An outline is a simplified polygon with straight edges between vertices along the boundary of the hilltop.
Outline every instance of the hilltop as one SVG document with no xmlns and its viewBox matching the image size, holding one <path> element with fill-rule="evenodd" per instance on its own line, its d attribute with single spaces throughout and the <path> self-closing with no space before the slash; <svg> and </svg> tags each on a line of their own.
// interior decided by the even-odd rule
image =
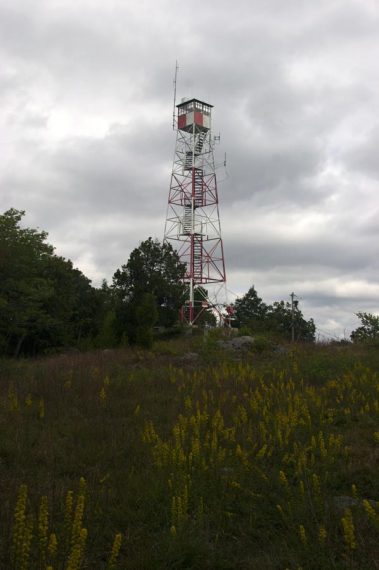
<svg viewBox="0 0 379 570">
<path fill-rule="evenodd" d="M 134 348 L 65 354 L 38 360 L 1 361 L 1 525 L 4 530 L 0 550 L 2 568 L 106 568 L 121 569 L 186 568 L 283 570 L 352 568 L 365 570 L 377 568 L 378 553 L 379 491 L 377 474 L 379 451 L 378 351 L 374 345 L 282 345 L 279 350 L 262 341 L 241 352 L 229 351 L 211 334 L 156 342 L 151 351 Z"/>
</svg>

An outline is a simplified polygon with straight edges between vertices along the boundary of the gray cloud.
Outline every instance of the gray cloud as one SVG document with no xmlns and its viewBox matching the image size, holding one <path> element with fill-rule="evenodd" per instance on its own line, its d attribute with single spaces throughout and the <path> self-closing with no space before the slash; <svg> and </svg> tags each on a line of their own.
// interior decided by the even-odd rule
<svg viewBox="0 0 379 570">
<path fill-rule="evenodd" d="M 377 232 L 378 142 L 378 99 L 377 72 L 379 7 L 369 0 L 322 0 L 315 5 L 298 0 L 260 2 L 247 0 L 208 2 L 194 1 L 189 11 L 181 4 L 163 0 L 93 2 L 9 0 L 0 5 L 0 126 L 2 130 L 0 177 L 0 210 L 13 206 L 27 211 L 27 223 L 47 229 L 58 253 L 70 258 L 97 283 L 111 276 L 138 243 L 150 235 L 162 237 L 175 138 L 171 128 L 173 67 L 179 59 L 178 96 L 196 96 L 214 104 L 214 133 L 222 132 L 216 162 L 221 164 L 227 152 L 227 173 L 222 166 L 218 171 L 220 203 L 230 290 L 241 295 L 254 282 L 261 296 L 269 301 L 284 297 L 294 290 L 301 296 L 304 309 L 321 326 L 339 334 L 357 324 L 355 311 L 379 309 Z"/>
</svg>

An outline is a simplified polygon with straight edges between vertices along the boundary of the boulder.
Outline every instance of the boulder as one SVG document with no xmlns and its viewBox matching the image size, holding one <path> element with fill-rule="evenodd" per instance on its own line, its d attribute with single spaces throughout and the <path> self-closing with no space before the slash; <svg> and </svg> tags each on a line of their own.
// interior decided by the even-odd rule
<svg viewBox="0 0 379 570">
<path fill-rule="evenodd" d="M 255 340 L 254 337 L 245 335 L 245 336 L 236 337 L 227 341 L 226 342 L 227 345 L 236 350 L 247 349 L 251 347 L 254 343 Z"/>
<path fill-rule="evenodd" d="M 346 496 L 342 495 L 343 496 L 336 496 L 333 498 L 333 502 L 336 508 L 339 509 L 344 510 L 351 507 L 358 506 L 362 504 L 362 500 L 350 496 Z M 367 499 L 371 506 L 375 508 L 378 504 L 375 500 L 369 499 Z"/>
<path fill-rule="evenodd" d="M 191 362 L 195 361 L 199 359 L 199 354 L 194 352 L 189 352 L 185 354 L 184 354 L 182 358 L 182 360 L 187 362 Z"/>
</svg>

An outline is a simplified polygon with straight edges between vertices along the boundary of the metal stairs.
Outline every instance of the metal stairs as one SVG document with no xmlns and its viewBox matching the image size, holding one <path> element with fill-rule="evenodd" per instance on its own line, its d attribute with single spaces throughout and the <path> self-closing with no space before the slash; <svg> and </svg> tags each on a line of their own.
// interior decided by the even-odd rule
<svg viewBox="0 0 379 570">
<path fill-rule="evenodd" d="M 192 220 L 191 205 L 185 205 L 184 208 L 184 213 L 182 225 L 182 233 L 188 235 L 191 233 L 192 225 Z"/>
<path fill-rule="evenodd" d="M 203 149 L 204 142 L 208 132 L 202 131 L 195 135 L 194 152 L 188 150 L 185 154 L 184 165 L 184 170 L 190 170 L 193 166 L 194 161 L 197 156 L 200 155 Z"/>
<path fill-rule="evenodd" d="M 204 197 L 203 194 L 203 170 L 201 169 L 194 169 L 194 206 L 195 208 L 203 206 Z"/>
<path fill-rule="evenodd" d="M 202 240 L 202 236 L 198 235 L 194 238 L 193 247 L 193 278 L 195 282 L 200 283 L 202 282 L 202 257 L 203 249 Z"/>
<path fill-rule="evenodd" d="M 196 155 L 201 154 L 203 146 L 207 133 L 206 131 L 202 131 L 196 135 L 195 144 L 195 153 Z"/>
</svg>

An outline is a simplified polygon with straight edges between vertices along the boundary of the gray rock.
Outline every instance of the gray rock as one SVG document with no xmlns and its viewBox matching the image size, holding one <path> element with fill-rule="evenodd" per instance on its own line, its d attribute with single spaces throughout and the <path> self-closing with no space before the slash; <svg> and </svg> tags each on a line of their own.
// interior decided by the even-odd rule
<svg viewBox="0 0 379 570">
<path fill-rule="evenodd" d="M 199 353 L 189 352 L 185 354 L 184 354 L 182 358 L 183 361 L 191 362 L 199 359 Z"/>
<path fill-rule="evenodd" d="M 344 510 L 351 507 L 358 506 L 362 505 L 362 501 L 363 500 L 348 496 L 337 496 L 333 498 L 333 502 L 336 508 L 339 509 Z M 367 499 L 370 504 L 374 508 L 378 506 L 378 504 L 375 500 L 369 499 Z"/>
<path fill-rule="evenodd" d="M 235 337 L 231 339 L 225 340 L 217 340 L 217 346 L 222 349 L 229 350 L 242 350 L 250 348 L 254 343 L 255 339 L 250 336 L 242 336 L 238 337 Z"/>
<path fill-rule="evenodd" d="M 274 345 L 273 351 L 278 354 L 284 354 L 288 353 L 288 348 L 286 346 L 280 345 L 276 345 L 275 347 Z"/>
<path fill-rule="evenodd" d="M 228 341 L 227 340 L 227 344 L 236 350 L 240 350 L 242 349 L 249 348 L 253 345 L 255 341 L 254 337 L 250 336 L 239 336 L 241 337 L 236 337 Z"/>
</svg>

